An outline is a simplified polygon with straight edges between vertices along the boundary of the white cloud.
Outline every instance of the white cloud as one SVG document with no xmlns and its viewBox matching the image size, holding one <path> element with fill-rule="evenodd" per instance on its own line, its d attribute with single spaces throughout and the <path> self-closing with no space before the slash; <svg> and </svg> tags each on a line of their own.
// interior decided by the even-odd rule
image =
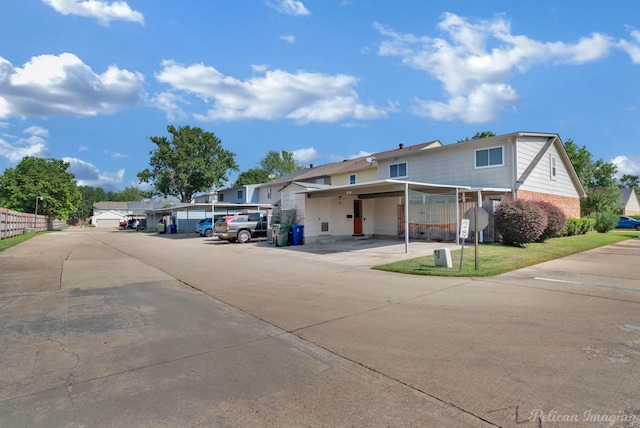
<svg viewBox="0 0 640 428">
<path fill-rule="evenodd" d="M 120 69 L 112 65 L 103 74 L 96 74 L 74 54 L 64 53 L 60 55 L 42 55 L 34 57 L 22 67 L 15 67 L 8 61 L 0 56 L 0 118 L 27 116 L 48 117 L 62 115 L 94 116 L 98 114 L 113 113 L 126 106 L 140 105 L 146 96 L 142 84 L 144 80 L 141 74 Z"/>
<path fill-rule="evenodd" d="M 42 127 L 33 126 L 22 131 L 25 135 L 21 137 L 5 134 L 0 139 L 0 156 L 4 157 L 13 163 L 17 163 L 27 156 L 43 158 L 49 156 L 50 154 L 45 137 L 48 137 L 48 131 Z"/>
<path fill-rule="evenodd" d="M 102 25 L 108 25 L 110 21 L 119 20 L 137 22 L 143 25 L 144 21 L 143 14 L 130 8 L 126 1 L 118 1 L 110 2 L 98 0 L 41 0 L 58 12 L 64 15 L 74 15 L 97 19 Z"/>
<path fill-rule="evenodd" d="M 181 121 L 187 118 L 187 115 L 180 105 L 181 104 L 189 104 L 183 98 L 174 93 L 168 92 L 164 92 L 155 95 L 151 100 L 151 104 L 164 111 L 169 121 Z"/>
<path fill-rule="evenodd" d="M 280 38 L 291 44 L 295 43 L 296 39 L 295 36 L 291 35 L 287 35 L 285 36 L 281 36 Z"/>
<path fill-rule="evenodd" d="M 48 137 L 49 133 L 47 129 L 37 126 L 32 126 L 28 128 L 27 128 L 23 131 L 24 133 L 36 136 L 43 137 Z"/>
<path fill-rule="evenodd" d="M 516 71 L 524 73 L 532 66 L 545 63 L 558 64 L 582 64 L 603 58 L 617 46 L 611 37 L 596 33 L 580 39 L 577 43 L 553 42 L 541 42 L 522 35 L 512 35 L 510 23 L 501 16 L 475 23 L 454 14 L 446 13 L 438 26 L 444 37 L 426 37 L 398 33 L 378 23 L 373 25 L 386 39 L 379 44 L 378 54 L 382 56 L 398 56 L 406 64 L 416 69 L 425 71 L 442 83 L 447 97 L 446 101 L 420 100 L 413 110 L 415 114 L 439 120 L 461 120 L 468 123 L 481 123 L 495 119 L 506 109 L 515 105 L 520 100 L 516 90 L 506 83 Z"/>
<path fill-rule="evenodd" d="M 312 147 L 308 148 L 301 149 L 293 150 L 293 157 L 295 161 L 302 164 L 306 164 L 314 162 L 318 156 L 316 149 Z"/>
<path fill-rule="evenodd" d="M 267 70 L 245 81 L 221 74 L 216 68 L 199 64 L 183 66 L 172 61 L 164 61 L 160 72 L 156 74 L 157 80 L 171 85 L 173 91 L 182 91 L 200 98 L 214 105 L 204 114 L 194 114 L 195 119 L 206 121 L 251 119 L 274 120 L 286 118 L 292 119 L 300 123 L 315 122 L 336 122 L 347 119 L 371 120 L 386 117 L 388 111 L 371 105 L 364 105 L 358 102 L 358 95 L 354 89 L 358 79 L 352 76 L 341 74 L 331 75 L 302 71 L 291 73 L 281 70 Z M 254 72 L 260 70 L 254 66 Z"/>
<path fill-rule="evenodd" d="M 276 10 L 280 13 L 294 16 L 309 15 L 310 13 L 301 1 L 291 0 L 267 0 L 266 4 Z"/>
<path fill-rule="evenodd" d="M 640 156 L 621 155 L 616 157 L 610 162 L 617 166 L 618 170 L 616 175 L 620 179 L 624 174 L 640 176 Z"/>
<path fill-rule="evenodd" d="M 70 164 L 68 171 L 74 174 L 78 185 L 83 186 L 102 187 L 112 185 L 117 185 L 122 183 L 124 178 L 125 170 L 121 169 L 113 173 L 102 172 L 94 165 L 88 162 L 75 158 L 65 157 L 61 159 Z"/>
<path fill-rule="evenodd" d="M 630 57 L 634 64 L 640 64 L 640 31 L 634 29 L 630 31 L 632 40 L 627 40 L 621 39 L 618 43 L 619 48 L 626 52 Z"/>
</svg>

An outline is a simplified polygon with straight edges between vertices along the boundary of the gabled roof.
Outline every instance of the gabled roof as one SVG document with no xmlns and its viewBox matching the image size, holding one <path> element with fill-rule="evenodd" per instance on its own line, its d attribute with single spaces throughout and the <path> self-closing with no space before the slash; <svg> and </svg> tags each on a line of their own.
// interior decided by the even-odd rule
<svg viewBox="0 0 640 428">
<path fill-rule="evenodd" d="M 438 139 L 433 141 L 410 146 L 405 146 L 401 143 L 397 149 L 381 152 L 375 153 L 372 157 L 376 160 L 381 160 L 400 156 L 404 156 L 413 154 L 417 153 L 421 151 L 435 148 L 444 146 Z"/>
<path fill-rule="evenodd" d="M 95 209 L 106 210 L 127 210 L 128 206 L 127 202 L 104 201 L 100 201 L 102 202 L 94 202 L 93 204 L 93 208 Z"/>
<path fill-rule="evenodd" d="M 297 181 L 307 181 L 330 176 L 335 174 L 360 171 L 364 169 L 376 167 L 377 163 L 368 156 L 345 160 L 308 168 L 302 169 L 259 185 L 261 187 L 279 185 L 283 186 L 290 182 Z"/>
</svg>

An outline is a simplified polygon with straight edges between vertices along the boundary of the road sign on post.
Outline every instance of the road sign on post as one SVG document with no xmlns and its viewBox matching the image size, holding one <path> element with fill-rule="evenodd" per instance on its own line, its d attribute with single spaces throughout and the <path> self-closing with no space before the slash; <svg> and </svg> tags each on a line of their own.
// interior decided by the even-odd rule
<svg viewBox="0 0 640 428">
<path fill-rule="evenodd" d="M 474 231 L 475 239 L 475 269 L 478 270 L 478 238 L 479 232 L 488 226 L 489 222 L 489 217 L 488 212 L 481 207 L 476 207 L 468 209 L 465 213 L 464 218 L 470 220 L 470 228 Z"/>
<path fill-rule="evenodd" d="M 489 223 L 489 216 L 488 212 L 481 207 L 477 207 L 477 211 L 478 215 L 477 220 L 477 226 L 476 228 L 475 213 L 476 207 L 467 210 L 464 215 L 464 218 L 470 220 L 470 230 L 474 231 L 476 230 L 481 231 L 487 227 Z"/>
<path fill-rule="evenodd" d="M 469 227 L 470 221 L 469 219 L 463 218 L 461 221 L 460 234 L 460 238 L 462 239 L 462 243 L 459 272 L 460 271 L 461 273 L 464 251 L 465 241 L 468 237 L 469 233 Z"/>
</svg>

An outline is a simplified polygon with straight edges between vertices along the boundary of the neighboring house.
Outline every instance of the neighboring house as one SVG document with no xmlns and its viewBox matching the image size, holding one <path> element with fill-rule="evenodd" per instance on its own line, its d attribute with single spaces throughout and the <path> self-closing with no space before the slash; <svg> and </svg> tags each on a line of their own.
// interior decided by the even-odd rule
<svg viewBox="0 0 640 428">
<path fill-rule="evenodd" d="M 621 213 L 623 215 L 629 216 L 636 215 L 640 214 L 640 203 L 638 199 L 638 195 L 633 188 L 621 188 L 619 189 L 621 196 L 621 202 L 622 206 Z"/>
<path fill-rule="evenodd" d="M 99 214 L 94 214 L 91 218 L 91 222 L 95 227 L 106 228 L 119 228 L 119 223 L 125 219 L 126 215 L 119 211 L 105 210 L 100 210 Z"/>
<path fill-rule="evenodd" d="M 97 227 L 118 227 L 120 221 L 135 218 L 142 219 L 147 218 L 148 222 L 147 212 L 158 209 L 167 204 L 167 201 L 159 201 L 137 202 L 133 201 L 127 202 L 102 201 L 93 203 L 93 214 L 91 218 L 91 223 Z"/>
<path fill-rule="evenodd" d="M 240 204 L 245 203 L 257 203 L 259 197 L 257 189 L 260 184 L 252 184 L 246 185 L 232 187 L 218 190 L 217 193 L 217 202 L 232 203 L 236 203 Z"/>
<path fill-rule="evenodd" d="M 510 134 L 446 145 L 436 141 L 407 147 L 401 145 L 396 149 L 378 153 L 350 165 L 351 171 L 340 162 L 306 170 L 279 188 L 281 209 L 285 210 L 296 209 L 296 221 L 304 225 L 305 242 L 314 242 L 325 236 L 340 238 L 365 235 L 388 236 L 409 236 L 413 238 L 452 240 L 457 239 L 459 222 L 467 209 L 478 203 L 492 211 L 494 203 L 507 198 L 548 201 L 559 207 L 570 217 L 580 217 L 580 199 L 585 193 L 557 134 L 517 132 Z M 377 166 L 377 179 L 358 180 L 359 174 L 372 174 L 367 168 L 358 169 L 366 163 Z M 316 188 L 303 182 L 325 185 Z M 356 173 L 356 182 L 351 184 L 352 173 Z M 261 188 L 268 188 L 275 183 L 265 183 Z"/>
<path fill-rule="evenodd" d="M 216 190 L 217 191 L 209 192 L 204 194 L 198 195 L 193 198 L 193 203 L 199 204 L 200 203 L 214 203 L 218 201 L 218 191 Z"/>
</svg>

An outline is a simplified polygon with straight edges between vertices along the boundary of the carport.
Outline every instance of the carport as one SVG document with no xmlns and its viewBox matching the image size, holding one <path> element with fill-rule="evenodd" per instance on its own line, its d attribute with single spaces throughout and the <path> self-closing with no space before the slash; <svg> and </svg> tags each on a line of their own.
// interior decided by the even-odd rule
<svg viewBox="0 0 640 428">
<path fill-rule="evenodd" d="M 358 184 L 339 186 L 323 189 L 310 189 L 300 192 L 306 194 L 305 213 L 305 232 L 307 228 L 307 220 L 316 218 L 320 220 L 328 205 L 332 206 L 332 213 L 339 212 L 334 217 L 345 217 L 347 222 L 351 221 L 354 226 L 353 236 L 358 236 L 357 226 L 360 207 L 365 200 L 388 200 L 388 203 L 382 202 L 366 216 L 380 216 L 380 219 L 373 219 L 374 224 L 380 223 L 376 230 L 390 230 L 394 228 L 404 231 L 405 252 L 409 253 L 410 224 L 410 215 L 432 215 L 425 212 L 438 205 L 449 207 L 448 211 L 441 213 L 438 220 L 454 230 L 456 244 L 459 244 L 459 235 L 460 221 L 465 212 L 460 208 L 466 208 L 465 202 L 475 205 L 482 204 L 483 196 L 492 195 L 503 196 L 511 192 L 511 189 L 501 188 L 474 188 L 470 186 L 437 184 L 387 179 Z M 402 207 L 402 224 L 395 225 L 399 216 L 398 205 Z M 320 199 L 316 207 L 308 201 Z M 343 202 L 346 208 L 341 209 Z M 311 226 L 310 231 L 315 232 Z"/>
<path fill-rule="evenodd" d="M 205 204 L 185 204 L 164 208 L 159 210 L 147 211 L 147 223 L 155 226 L 159 220 L 164 219 L 167 224 L 176 224 L 176 233 L 189 233 L 194 231 L 196 226 L 199 221 L 205 218 L 237 214 L 245 212 L 265 212 L 268 216 L 273 207 L 271 204 L 247 203 L 209 203 Z"/>
</svg>

